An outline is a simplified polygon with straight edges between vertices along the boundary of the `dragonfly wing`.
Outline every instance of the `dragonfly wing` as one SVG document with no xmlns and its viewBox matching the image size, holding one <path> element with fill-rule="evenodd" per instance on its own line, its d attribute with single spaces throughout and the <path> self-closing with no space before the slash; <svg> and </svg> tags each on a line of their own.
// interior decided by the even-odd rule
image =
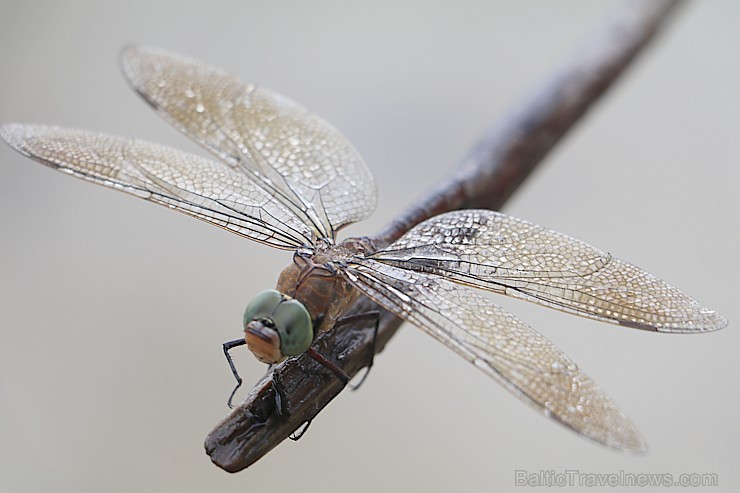
<svg viewBox="0 0 740 493">
<path fill-rule="evenodd" d="M 331 125 L 292 101 L 272 91 L 249 84 L 214 67 L 164 52 L 130 46 L 123 52 L 122 61 L 125 74 L 136 90 L 169 122 L 205 147 L 235 170 L 239 170 L 262 185 L 313 228 L 317 237 L 334 239 L 336 231 L 346 225 L 367 217 L 375 209 L 376 191 L 373 177 L 359 154 L 345 138 Z"/>
<path fill-rule="evenodd" d="M 53 168 L 92 182 L 123 191 L 193 216 L 250 239 L 279 248 L 293 249 L 307 243 L 312 237 L 312 232 L 292 211 L 276 200 L 258 184 L 226 165 L 170 148 L 137 140 L 132 140 L 84 131 L 32 125 L 11 124 L 0 127 L 0 136 L 19 152 Z"/>
<path fill-rule="evenodd" d="M 576 314 L 632 327 L 668 332 L 697 332 L 721 329 L 728 322 L 714 311 L 703 308 L 694 299 L 647 272 L 571 237 L 498 212 L 486 210 L 461 210 L 439 215 L 419 224 L 387 248 L 372 255 L 374 259 L 398 267 L 436 274 L 460 283 L 517 297 Z"/>
<path fill-rule="evenodd" d="M 511 314 L 471 290 L 435 276 L 401 269 L 371 260 L 359 260 L 357 264 L 345 269 L 345 275 L 354 286 L 382 306 L 419 327 L 472 363 L 521 399 L 549 417 L 596 441 L 617 449 L 632 451 L 644 450 L 645 446 L 638 432 L 633 425 L 603 391 L 561 351 L 541 335 Z"/>
</svg>

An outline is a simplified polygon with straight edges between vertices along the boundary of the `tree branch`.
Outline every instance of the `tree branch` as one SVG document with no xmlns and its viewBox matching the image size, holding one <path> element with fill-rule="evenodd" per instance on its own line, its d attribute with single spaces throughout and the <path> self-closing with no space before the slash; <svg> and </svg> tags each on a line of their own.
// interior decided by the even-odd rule
<svg viewBox="0 0 740 493">
<path fill-rule="evenodd" d="M 542 159 L 613 83 L 661 28 L 680 0 L 652 0 L 626 3 L 595 35 L 532 94 L 519 105 L 498 125 L 488 131 L 451 175 L 378 234 L 376 243 L 380 248 L 393 241 L 419 222 L 443 212 L 464 208 L 499 209 Z M 204 445 L 214 464 L 230 472 L 236 472 L 249 466 L 286 438 L 303 423 L 311 420 L 343 389 L 343 385 L 334 375 L 304 354 L 287 360 L 262 377 L 242 403 L 232 410 L 209 434 Z M 372 327 L 365 323 L 328 331 L 318 337 L 314 347 L 322 354 L 339 365 L 351 377 L 369 362 L 372 349 Z M 380 352 L 402 322 L 363 297 L 348 310 L 347 315 L 380 309 L 381 317 L 375 352 Z M 273 373 L 277 376 L 283 388 L 283 416 L 276 413 Z"/>
</svg>

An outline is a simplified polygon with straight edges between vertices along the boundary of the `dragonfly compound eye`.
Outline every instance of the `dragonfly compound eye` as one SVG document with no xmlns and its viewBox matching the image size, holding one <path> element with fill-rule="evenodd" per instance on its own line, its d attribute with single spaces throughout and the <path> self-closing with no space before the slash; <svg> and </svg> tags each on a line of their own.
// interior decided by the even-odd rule
<svg viewBox="0 0 740 493">
<path fill-rule="evenodd" d="M 307 310 L 302 303 L 295 300 L 288 300 L 281 303 L 277 306 L 271 318 L 280 337 L 280 351 L 286 356 L 292 356 L 301 354 L 309 348 L 313 340 L 313 330 L 311 318 Z"/>
<path fill-rule="evenodd" d="M 263 318 L 270 318 L 276 307 L 280 304 L 283 299 L 283 297 L 280 292 L 270 289 L 272 290 L 266 290 L 258 294 L 248 305 L 245 310 L 243 318 L 243 327 L 245 328 L 252 321 Z"/>
</svg>

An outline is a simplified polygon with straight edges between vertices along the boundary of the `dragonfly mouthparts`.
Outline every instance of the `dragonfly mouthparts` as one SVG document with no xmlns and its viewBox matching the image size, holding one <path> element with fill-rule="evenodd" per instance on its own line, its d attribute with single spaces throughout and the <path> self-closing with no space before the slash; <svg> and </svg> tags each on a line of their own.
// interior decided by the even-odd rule
<svg viewBox="0 0 740 493">
<path fill-rule="evenodd" d="M 268 364 L 272 364 L 280 361 L 285 358 L 280 350 L 280 337 L 278 333 L 267 320 L 253 320 L 246 325 L 245 330 L 245 337 L 248 347 L 258 360 Z"/>
</svg>

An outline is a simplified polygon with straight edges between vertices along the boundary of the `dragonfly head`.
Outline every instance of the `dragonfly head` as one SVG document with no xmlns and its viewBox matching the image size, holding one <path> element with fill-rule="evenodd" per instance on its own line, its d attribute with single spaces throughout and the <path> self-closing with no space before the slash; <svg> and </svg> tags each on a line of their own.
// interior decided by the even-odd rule
<svg viewBox="0 0 740 493">
<path fill-rule="evenodd" d="M 277 363 L 289 356 L 301 354 L 309 348 L 313 340 L 313 328 L 311 318 L 303 304 L 275 290 L 266 290 L 256 296 L 248 305 L 245 311 L 243 321 L 246 343 L 258 360 L 270 364 Z"/>
</svg>

